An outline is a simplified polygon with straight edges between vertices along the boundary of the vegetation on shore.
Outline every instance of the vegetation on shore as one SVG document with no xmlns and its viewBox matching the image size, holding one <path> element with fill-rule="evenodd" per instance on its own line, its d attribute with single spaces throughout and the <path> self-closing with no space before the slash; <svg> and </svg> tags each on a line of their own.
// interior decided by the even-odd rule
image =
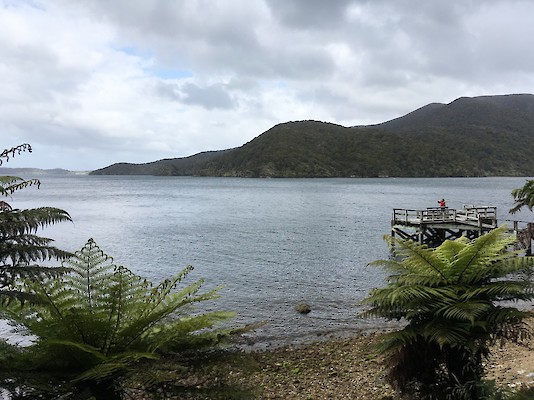
<svg viewBox="0 0 534 400">
<path fill-rule="evenodd" d="M 493 388 L 488 389 L 483 380 L 485 374 L 484 363 L 490 355 L 490 347 L 497 342 L 518 342 L 530 337 L 530 330 L 523 320 L 533 317 L 533 313 L 507 304 L 519 301 L 531 301 L 534 297 L 534 283 L 531 278 L 534 265 L 534 257 L 519 257 L 517 253 L 508 250 L 515 241 L 515 237 L 507 233 L 507 227 L 500 227 L 471 241 L 464 237 L 454 240 L 447 240 L 436 248 L 416 244 L 412 241 L 387 237 L 396 258 L 372 263 L 385 267 L 390 273 L 386 287 L 373 289 L 368 297 L 363 302 L 371 307 L 361 317 L 377 317 L 408 321 L 403 329 L 387 334 L 382 340 L 380 351 L 386 355 L 387 379 L 396 389 L 415 398 L 453 400 L 484 399 L 490 398 Z"/>
<path fill-rule="evenodd" d="M 240 147 L 216 152 L 206 152 L 184 158 L 167 159 L 144 164 L 119 163 L 91 172 L 96 175 L 147 175 L 305 178 L 314 177 L 382 177 L 511 176 L 534 176 L 534 165 L 527 162 L 534 151 L 534 95 L 516 95 L 461 98 L 449 104 L 430 104 L 399 118 L 381 124 L 369 126 L 345 127 L 330 123 L 314 121 L 289 122 L 277 125 Z"/>
<path fill-rule="evenodd" d="M 120 399 L 126 391 L 119 382 L 130 374 L 141 360 L 155 360 L 162 354 L 179 354 L 187 351 L 213 347 L 229 335 L 243 330 L 229 329 L 215 329 L 215 325 L 233 316 L 230 312 L 196 312 L 192 304 L 217 298 L 217 289 L 201 293 L 202 279 L 185 286 L 182 282 L 193 268 L 189 267 L 156 286 L 124 267 L 118 266 L 90 239 L 81 250 L 73 254 L 51 246 L 52 239 L 36 236 L 35 232 L 40 228 L 56 222 L 71 221 L 70 216 L 65 211 L 48 207 L 26 210 L 15 209 L 3 200 L 0 204 L 0 319 L 6 319 L 20 334 L 31 337 L 26 347 L 12 345 L 0 338 L 0 387 L 9 388 L 13 397 L 32 398 L 71 398 Z M 0 195 L 8 196 L 20 189 L 41 185 L 38 180 L 25 180 L 19 177 L 3 176 L 0 180 Z M 31 149 L 30 145 L 23 145 L 1 152 L 0 160 Z M 60 268 L 46 267 L 34 263 L 51 259 L 64 260 Z"/>
<path fill-rule="evenodd" d="M 66 211 L 52 207 L 44 207 L 23 210 L 12 207 L 10 203 L 4 200 L 0 200 L 0 303 L 9 301 L 16 298 L 22 301 L 28 300 L 31 295 L 18 290 L 17 282 L 20 278 L 50 276 L 57 276 L 62 270 L 55 268 L 49 268 L 37 264 L 43 261 L 53 259 L 60 260 L 70 257 L 70 253 L 53 246 L 53 239 L 40 236 L 36 234 L 39 229 L 60 222 L 71 221 L 70 215 Z M 18 191 L 33 186 L 39 187 L 41 182 L 37 179 L 25 179 L 15 176 L 0 176 L 0 197 L 6 198 Z M 0 154 L 0 165 L 11 158 L 24 152 L 32 152 L 30 144 L 24 144 L 12 148 L 3 150 Z"/>
<path fill-rule="evenodd" d="M 514 205 L 509 211 L 512 215 L 520 211 L 523 207 L 527 207 L 531 212 L 534 206 L 534 180 L 527 180 L 523 187 L 514 189 L 512 192 L 512 195 L 515 201 Z"/>
</svg>

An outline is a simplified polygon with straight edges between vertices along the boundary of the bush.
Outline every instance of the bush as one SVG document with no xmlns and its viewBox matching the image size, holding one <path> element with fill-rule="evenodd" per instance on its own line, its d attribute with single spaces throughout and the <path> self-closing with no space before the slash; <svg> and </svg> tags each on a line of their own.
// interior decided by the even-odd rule
<svg viewBox="0 0 534 400">
<path fill-rule="evenodd" d="M 215 345 L 232 330 L 210 329 L 217 323 L 232 317 L 233 313 L 224 312 L 194 313 L 192 307 L 194 303 L 217 298 L 217 289 L 201 293 L 202 279 L 186 286 L 182 283 L 193 267 L 188 267 L 172 278 L 155 285 L 124 267 L 118 266 L 90 239 L 84 247 L 62 264 L 69 272 L 59 277 L 44 278 L 40 280 L 25 279 L 20 282 L 20 288 L 25 293 L 31 294 L 37 301 L 22 306 L 14 302 L 1 307 L 1 316 L 8 319 L 21 332 L 33 335 L 37 338 L 34 344 L 25 349 L 18 361 L 21 371 L 28 370 L 47 371 L 56 377 L 62 375 L 72 378 L 77 391 L 88 390 L 98 398 L 114 398 L 118 378 L 126 375 L 137 361 L 144 359 L 157 359 L 160 354 L 179 352 L 188 349 Z"/>
<path fill-rule="evenodd" d="M 534 299 L 534 286 L 532 281 L 520 276 L 531 271 L 534 261 L 533 257 L 518 257 L 516 253 L 507 251 L 515 239 L 506 233 L 506 227 L 501 227 L 472 241 L 463 237 L 453 241 L 446 241 L 435 249 L 415 244 L 414 242 L 387 237 L 397 259 L 378 261 L 372 264 L 386 267 L 391 272 L 386 288 L 373 289 L 364 303 L 371 306 L 361 317 L 383 317 L 389 319 L 406 320 L 408 324 L 404 328 L 386 335 L 380 349 L 386 356 L 389 382 L 402 392 L 431 399 L 477 399 L 488 398 L 482 379 L 484 374 L 483 361 L 490 354 L 490 346 L 498 340 L 520 341 L 531 334 L 522 320 L 532 316 L 530 312 L 519 310 L 505 302 Z"/>
</svg>

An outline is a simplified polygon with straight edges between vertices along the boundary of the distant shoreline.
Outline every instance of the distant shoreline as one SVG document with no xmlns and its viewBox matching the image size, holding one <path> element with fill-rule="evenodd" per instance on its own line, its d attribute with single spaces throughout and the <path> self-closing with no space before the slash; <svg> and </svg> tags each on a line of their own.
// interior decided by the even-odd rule
<svg viewBox="0 0 534 400">
<path fill-rule="evenodd" d="M 364 177 L 351 176 L 343 177 L 339 176 L 331 177 L 252 177 L 230 176 L 194 175 L 158 175 L 136 174 L 92 174 L 92 170 L 82 171 L 72 171 L 59 168 L 51 169 L 29 168 L 18 168 L 0 167 L 0 175 L 20 175 L 36 177 L 43 176 L 87 176 L 110 177 L 133 177 L 176 178 L 202 178 L 259 179 L 289 180 L 294 179 L 310 180 L 319 179 L 379 179 L 383 180 L 394 179 L 467 179 L 476 178 L 474 179 L 486 178 L 516 178 L 533 179 L 534 176 L 517 176 L 513 175 L 507 176 L 494 175 L 482 176 L 394 176 Z"/>
<path fill-rule="evenodd" d="M 64 176 L 89 175 L 90 171 L 72 171 L 59 168 L 51 169 L 29 168 L 20 168 L 0 167 L 0 174 L 15 175 L 24 175 L 29 174 L 37 176 L 51 176 L 49 175 L 58 176 Z"/>
</svg>

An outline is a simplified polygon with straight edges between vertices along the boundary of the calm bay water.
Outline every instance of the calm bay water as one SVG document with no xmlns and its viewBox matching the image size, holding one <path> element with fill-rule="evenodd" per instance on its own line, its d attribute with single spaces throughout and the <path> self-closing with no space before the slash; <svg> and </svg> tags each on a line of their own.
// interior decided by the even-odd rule
<svg viewBox="0 0 534 400">
<path fill-rule="evenodd" d="M 497 206 L 499 219 L 509 219 L 508 210 L 512 205 L 511 189 L 523 186 L 526 178 L 354 179 L 256 179 L 168 177 L 115 177 L 78 176 L 74 177 L 43 177 L 41 189 L 31 188 L 16 193 L 10 203 L 17 208 L 52 206 L 67 210 L 75 221 L 47 228 L 41 234 L 55 239 L 58 247 L 72 251 L 79 250 L 90 237 L 116 262 L 156 282 L 175 274 L 189 264 L 195 267 L 188 282 L 205 277 L 205 288 L 222 285 L 221 298 L 210 305 L 213 309 L 233 310 L 238 313 L 235 326 L 268 320 L 267 325 L 248 335 L 250 341 L 261 345 L 290 343 L 312 340 L 322 336 L 345 334 L 377 325 L 378 321 L 363 321 L 355 318 L 361 309 L 358 304 L 371 288 L 383 285 L 385 275 L 379 268 L 366 266 L 370 261 L 388 257 L 388 250 L 381 236 L 389 233 L 392 208 L 435 208 L 438 199 L 445 197 L 450 208 L 461 208 L 464 204 Z M 300 302 L 307 302 L 313 310 L 309 315 L 298 314 L 293 308 Z M 534 219 L 528 211 L 514 218 Z"/>
</svg>

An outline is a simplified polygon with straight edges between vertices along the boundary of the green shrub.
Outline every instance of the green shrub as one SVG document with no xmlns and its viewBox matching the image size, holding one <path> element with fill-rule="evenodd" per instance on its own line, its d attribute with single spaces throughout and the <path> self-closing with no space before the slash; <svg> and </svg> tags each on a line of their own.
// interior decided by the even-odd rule
<svg viewBox="0 0 534 400">
<path fill-rule="evenodd" d="M 484 374 L 483 361 L 490 354 L 490 346 L 498 340 L 518 341 L 528 336 L 529 332 L 523 320 L 533 314 L 511 306 L 509 302 L 534 299 L 534 286 L 531 280 L 523 278 L 521 274 L 531 271 L 534 261 L 533 257 L 520 257 L 507 249 L 514 243 L 514 238 L 506 233 L 506 227 L 501 227 L 472 241 L 462 238 L 452 241 L 446 241 L 434 250 L 409 241 L 387 238 L 398 259 L 378 261 L 372 264 L 385 266 L 391 272 L 386 288 L 373 289 L 364 303 L 370 305 L 370 309 L 363 313 L 362 317 L 384 317 L 388 319 L 406 320 L 408 324 L 404 328 L 386 335 L 380 349 L 386 356 L 389 382 L 403 392 L 434 399 L 478 399 L 487 398 L 482 380 Z"/>
<path fill-rule="evenodd" d="M 157 359 L 159 354 L 178 352 L 187 349 L 213 345 L 229 334 L 232 330 L 210 329 L 217 323 L 232 317 L 233 313 L 226 312 L 194 313 L 192 304 L 217 298 L 217 289 L 200 293 L 203 281 L 199 280 L 189 285 L 182 285 L 192 267 L 188 267 L 172 278 L 155 285 L 124 267 L 116 266 L 91 238 L 84 247 L 62 264 L 69 271 L 62 276 L 22 280 L 19 286 L 21 290 L 32 295 L 37 301 L 21 305 L 14 302 L 5 305 L 0 309 L 2 318 L 6 318 L 22 332 L 36 336 L 36 342 L 24 350 L 21 361 L 22 368 L 50 372 L 54 375 L 75 373 L 74 381 L 80 390 L 89 388 L 93 394 L 104 393 L 103 398 L 112 398 L 117 378 L 125 375 L 136 362 L 142 359 Z"/>
</svg>

